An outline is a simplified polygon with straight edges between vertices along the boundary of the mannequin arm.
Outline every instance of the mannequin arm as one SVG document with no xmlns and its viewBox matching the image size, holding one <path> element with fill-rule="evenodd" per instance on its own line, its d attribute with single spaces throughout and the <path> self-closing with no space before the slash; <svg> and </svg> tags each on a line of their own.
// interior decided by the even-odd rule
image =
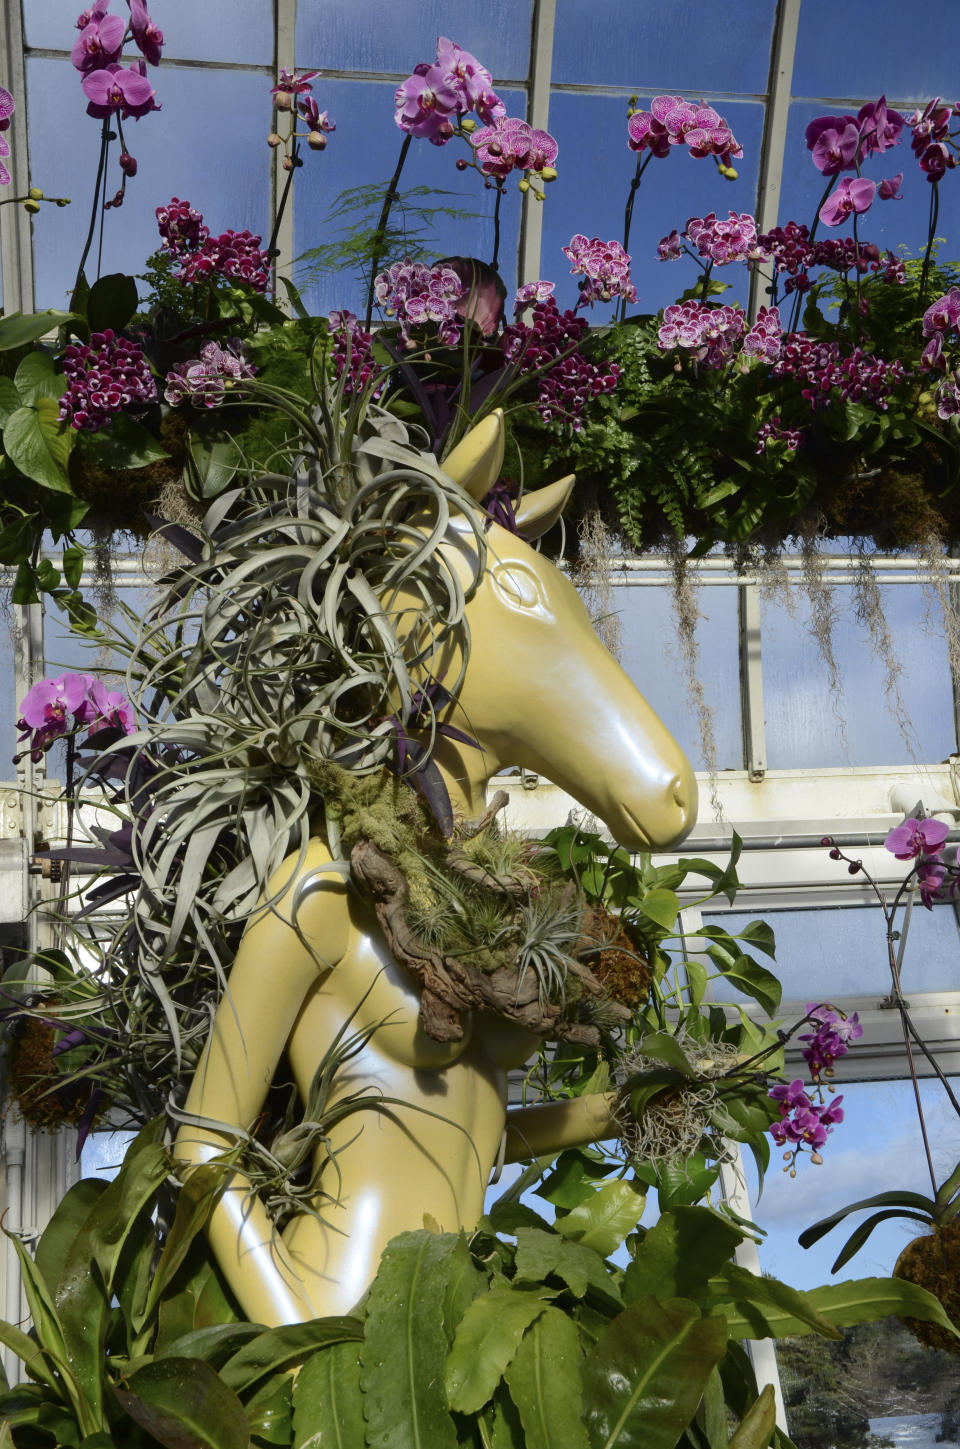
<svg viewBox="0 0 960 1449">
<path fill-rule="evenodd" d="M 607 1139 L 617 1135 L 617 1125 L 612 1109 L 616 1093 L 591 1093 L 565 1101 L 510 1110 L 507 1115 L 505 1162 L 518 1162 Z"/>
<path fill-rule="evenodd" d="M 292 917 L 297 885 L 311 869 L 330 863 L 326 848 L 314 840 L 298 870 L 296 860 L 286 861 L 269 884 L 271 904 L 254 917 L 245 932 L 184 1110 L 192 1116 L 249 1129 L 258 1115 L 296 1018 L 310 989 L 342 958 L 347 946 L 349 919 L 345 880 L 335 872 L 321 878 L 322 886 L 303 897 L 293 926 Z M 234 1173 L 209 1222 L 208 1234 L 215 1257 L 249 1319 L 271 1325 L 303 1321 L 314 1315 L 268 1215 L 240 1173 Z M 174 1151 L 186 1168 L 203 1163 L 236 1145 L 229 1133 L 185 1123 L 179 1131 Z"/>
</svg>

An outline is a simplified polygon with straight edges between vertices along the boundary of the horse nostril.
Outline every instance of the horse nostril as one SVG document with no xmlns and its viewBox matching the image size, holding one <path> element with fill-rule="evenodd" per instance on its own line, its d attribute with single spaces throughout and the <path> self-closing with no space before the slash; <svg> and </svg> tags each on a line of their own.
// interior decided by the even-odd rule
<svg viewBox="0 0 960 1449">
<path fill-rule="evenodd" d="M 683 778 L 678 776 L 672 781 L 671 795 L 674 802 L 682 811 L 686 811 L 687 807 L 687 798 Z"/>
</svg>

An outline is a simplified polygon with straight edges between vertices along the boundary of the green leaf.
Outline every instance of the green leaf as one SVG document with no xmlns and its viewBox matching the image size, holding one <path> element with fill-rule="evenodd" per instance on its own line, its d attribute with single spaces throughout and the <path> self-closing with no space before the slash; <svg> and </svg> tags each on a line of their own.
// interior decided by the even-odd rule
<svg viewBox="0 0 960 1449">
<path fill-rule="evenodd" d="M 288 1374 L 278 1374 L 267 1381 L 244 1406 L 250 1434 L 257 1439 L 289 1449 L 293 1433 L 292 1410 L 292 1397 L 293 1381 Z"/>
<path fill-rule="evenodd" d="M 216 441 L 208 444 L 195 439 L 190 442 L 190 491 L 203 500 L 217 497 L 232 481 L 242 460 L 241 449 L 230 439 Z"/>
<path fill-rule="evenodd" d="M 227 1385 L 239 1392 L 251 1386 L 266 1375 L 292 1368 L 301 1363 L 316 1350 L 337 1342 L 358 1341 L 362 1336 L 362 1325 L 357 1318 L 332 1316 L 263 1331 L 231 1357 L 220 1370 L 220 1376 Z"/>
<path fill-rule="evenodd" d="M 4 428 L 11 415 L 21 406 L 20 397 L 12 378 L 5 376 L 0 376 L 0 428 Z"/>
<path fill-rule="evenodd" d="M 897 1207 L 918 1209 L 923 1214 L 932 1215 L 935 1211 L 935 1204 L 932 1199 L 917 1193 L 901 1190 L 890 1190 L 858 1201 L 838 1210 L 802 1231 L 798 1238 L 800 1245 L 805 1248 L 810 1247 L 847 1216 L 857 1211 L 868 1208 Z"/>
<path fill-rule="evenodd" d="M 759 920 L 753 920 L 739 934 L 739 939 L 748 941 L 751 946 L 762 951 L 773 959 L 775 955 L 775 938 L 773 930 L 767 923 Z"/>
<path fill-rule="evenodd" d="M 911 1219 L 929 1227 L 930 1220 L 927 1215 L 910 1211 L 900 1208 L 895 1208 L 882 1211 L 871 1216 L 857 1226 L 831 1266 L 831 1273 L 836 1273 L 852 1259 L 864 1244 L 877 1226 L 883 1221 L 894 1218 Z"/>
<path fill-rule="evenodd" d="M 18 366 L 14 379 L 14 383 L 22 406 L 32 406 L 41 396 L 58 400 L 66 389 L 66 381 L 62 373 L 57 372 L 53 358 L 46 351 L 36 350 L 27 354 Z"/>
<path fill-rule="evenodd" d="M 40 396 L 34 406 L 18 408 L 7 421 L 3 433 L 3 447 L 13 465 L 28 478 L 50 489 L 68 493 L 72 491 L 67 471 L 67 463 L 77 435 L 68 424 L 59 422 L 59 408 L 52 398 Z"/>
<path fill-rule="evenodd" d="M 80 450 L 84 457 L 103 468 L 110 470 L 139 469 L 170 456 L 157 439 L 145 426 L 125 412 L 118 412 L 112 416 L 109 426 L 94 433 L 84 432 L 80 435 Z"/>
<path fill-rule="evenodd" d="M 660 1061 L 686 1077 L 692 1077 L 695 1073 L 684 1050 L 673 1033 L 668 1032 L 655 1032 L 643 1038 L 642 1049 L 644 1057 Z"/>
<path fill-rule="evenodd" d="M 107 1186 L 106 1181 L 85 1177 L 69 1188 L 59 1203 L 38 1242 L 35 1255 L 35 1262 L 44 1279 L 51 1294 L 55 1294 L 70 1247 L 93 1207 Z"/>
<path fill-rule="evenodd" d="M 448 1348 L 452 1343 L 458 1326 L 471 1302 L 488 1287 L 488 1274 L 476 1266 L 464 1235 L 460 1235 L 459 1241 L 450 1258 L 450 1266 L 443 1307 L 443 1316 Z"/>
<path fill-rule="evenodd" d="M 776 1404 L 773 1384 L 766 1384 L 756 1401 L 742 1420 L 738 1428 L 730 1441 L 729 1449 L 766 1449 L 776 1425 Z"/>
<path fill-rule="evenodd" d="M 692 957 L 686 957 L 683 961 L 683 967 L 686 977 L 690 1002 L 698 1007 L 703 1000 L 708 982 L 708 971 L 702 962 Z"/>
<path fill-rule="evenodd" d="M 609 1163 L 598 1161 L 582 1148 L 564 1150 L 557 1159 L 553 1170 L 536 1190 L 538 1196 L 560 1208 L 571 1209 L 592 1196 L 596 1179 L 606 1177 L 609 1171 Z"/>
<path fill-rule="evenodd" d="M 422 1230 L 400 1234 L 388 1244 L 367 1298 L 364 1338 L 362 1383 L 369 1449 L 455 1449 L 458 1435 L 444 1401 L 443 1384 L 447 1344 L 443 1318 L 437 1307 L 444 1301 L 457 1236 Z"/>
<path fill-rule="evenodd" d="M 715 944 L 707 948 L 707 953 L 727 980 L 739 990 L 757 1001 L 771 1017 L 779 1008 L 782 992 L 781 983 L 775 975 L 744 954 L 734 954 Z"/>
<path fill-rule="evenodd" d="M 61 564 L 65 581 L 71 589 L 75 590 L 79 588 L 85 556 L 84 549 L 76 545 L 71 545 L 64 549 L 61 558 Z"/>
<path fill-rule="evenodd" d="M 729 1263 L 709 1281 L 709 1293 L 715 1297 L 732 1300 L 734 1312 L 750 1321 L 752 1315 L 760 1329 L 776 1323 L 778 1314 L 785 1314 L 805 1326 L 799 1332 L 815 1331 L 826 1337 L 837 1339 L 842 1337 L 836 1322 L 818 1307 L 813 1294 L 795 1289 L 771 1277 L 757 1275 L 734 1263 Z M 748 1338 L 772 1336 L 768 1331 L 745 1334 Z M 725 1314 L 728 1306 L 722 1302 L 718 1304 Z"/>
<path fill-rule="evenodd" d="M 168 1358 L 151 1363 L 131 1374 L 123 1387 L 114 1386 L 114 1393 L 121 1406 L 132 1419 L 168 1449 L 249 1449 L 249 1431 L 246 1415 L 240 1401 L 209 1365 L 199 1360 Z"/>
<path fill-rule="evenodd" d="M 358 1344 L 342 1343 L 320 1351 L 306 1361 L 297 1376 L 293 1396 L 293 1449 L 358 1449 L 365 1444 L 365 1429 L 360 1381 L 361 1368 Z"/>
<path fill-rule="evenodd" d="M 550 1275 L 560 1278 L 575 1297 L 582 1298 L 591 1287 L 597 1295 L 618 1308 L 622 1306 L 618 1287 L 599 1254 L 580 1243 L 566 1240 L 557 1233 L 523 1228 L 517 1230 L 517 1245 L 514 1282 L 543 1282 Z"/>
<path fill-rule="evenodd" d="M 567 1315 L 549 1306 L 533 1323 L 524 1335 L 506 1374 L 507 1385 L 521 1420 L 527 1449 L 587 1449 L 587 1439 L 582 1418 L 583 1400 L 580 1373 L 580 1345 L 576 1326 Z"/>
<path fill-rule="evenodd" d="M 728 1416 L 722 1379 L 718 1368 L 714 1368 L 707 1379 L 701 1404 L 697 1412 L 695 1421 L 701 1429 L 709 1449 L 728 1449 Z"/>
<path fill-rule="evenodd" d="M 674 891 L 656 888 L 650 891 L 640 901 L 640 911 L 648 918 L 668 932 L 673 931 L 679 911 L 679 899 Z"/>
<path fill-rule="evenodd" d="M 200 1358 L 214 1366 L 230 1357 L 252 1339 L 260 1336 L 265 1331 L 261 1325 L 249 1323 L 222 1323 L 192 1329 L 171 1341 L 155 1357 Z"/>
<path fill-rule="evenodd" d="M 151 1316 L 160 1298 L 167 1289 L 184 1261 L 192 1243 L 205 1226 L 226 1185 L 229 1168 L 221 1164 L 208 1164 L 195 1168 L 178 1194 L 174 1219 L 155 1270 L 147 1298 L 135 1327 L 138 1331 Z"/>
<path fill-rule="evenodd" d="M 815 1309 L 824 1314 L 841 1329 L 892 1315 L 917 1318 L 937 1324 L 960 1340 L 960 1331 L 952 1322 L 938 1299 L 919 1285 L 897 1278 L 879 1278 L 873 1277 L 817 1287 L 805 1295 Z"/>
<path fill-rule="evenodd" d="M 591 1449 L 672 1449 L 694 1415 L 708 1379 L 725 1351 L 727 1339 L 726 1327 L 721 1318 L 702 1318 L 695 1305 L 680 1299 L 663 1302 L 645 1298 L 627 1307 L 601 1336 L 583 1366 L 585 1417 Z"/>
<path fill-rule="evenodd" d="M 73 320 L 78 320 L 73 313 L 51 310 L 26 315 L 16 312 L 0 318 L 0 351 L 17 349 L 37 340 Z"/>
<path fill-rule="evenodd" d="M 549 1293 L 542 1289 L 511 1288 L 502 1280 L 498 1280 L 488 1293 L 475 1299 L 463 1316 L 446 1363 L 445 1380 L 447 1402 L 451 1408 L 463 1413 L 475 1413 L 490 1399 L 513 1357 L 526 1330 L 547 1307 Z"/>
<path fill-rule="evenodd" d="M 680 1206 L 671 1211 L 663 1212 L 658 1222 L 646 1232 L 633 1260 L 627 1266 L 624 1279 L 624 1298 L 629 1303 L 644 1297 L 697 1299 L 706 1292 L 708 1280 L 728 1261 L 745 1235 L 727 1219 L 705 1207 Z"/>
<path fill-rule="evenodd" d="M 563 1236 L 594 1250 L 605 1258 L 615 1251 L 638 1222 L 644 1210 L 645 1194 L 635 1181 L 622 1180 L 607 1183 L 598 1189 L 591 1199 L 581 1204 L 557 1220 L 556 1228 Z"/>
<path fill-rule="evenodd" d="M 122 273 L 114 273 L 101 277 L 90 289 L 86 302 L 86 315 L 92 332 L 102 332 L 108 328 L 118 332 L 126 325 L 137 309 L 138 299 L 136 282 L 133 277 Z"/>
</svg>

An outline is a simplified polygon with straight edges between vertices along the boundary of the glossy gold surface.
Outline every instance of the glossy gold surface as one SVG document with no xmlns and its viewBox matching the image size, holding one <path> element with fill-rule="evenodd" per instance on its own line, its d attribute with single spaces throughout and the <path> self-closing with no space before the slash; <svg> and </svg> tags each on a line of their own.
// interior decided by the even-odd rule
<svg viewBox="0 0 960 1449">
<path fill-rule="evenodd" d="M 447 1231 L 473 1226 L 482 1211 L 484 1192 L 504 1132 L 507 1071 L 529 1059 L 536 1042 L 518 1028 L 480 1013 L 466 1018 L 463 1041 L 441 1044 L 426 1038 L 418 1024 L 418 991 L 411 978 L 389 958 L 373 917 L 331 865 L 325 844 L 314 839 L 305 859 L 287 862 L 271 885 L 270 904 L 246 931 L 186 1106 L 189 1114 L 249 1128 L 259 1113 L 284 1048 L 303 1098 L 324 1052 L 340 1029 L 378 1028 L 336 1083 L 336 1096 L 365 1091 L 371 1107 L 349 1117 L 330 1135 L 337 1171 L 326 1168 L 317 1216 L 302 1214 L 279 1236 L 238 1174 L 214 1215 L 209 1233 L 215 1254 L 249 1318 L 272 1325 L 351 1310 L 370 1283 L 384 1246 L 394 1234 L 429 1223 Z M 526 543 L 495 524 L 489 529 L 487 568 L 467 609 L 471 648 L 464 685 L 448 719 L 480 741 L 482 750 L 439 739 L 436 755 L 458 813 L 473 819 L 484 811 L 487 780 L 501 768 L 525 764 L 570 792 L 628 848 L 663 848 L 678 841 L 695 822 L 697 801 L 693 771 L 676 743 L 595 635 L 583 605 L 568 579 Z M 593 1140 L 611 1128 L 607 1097 L 512 1113 L 505 1154 L 514 1160 Z M 473 496 L 482 496 L 499 474 L 503 425 L 490 418 L 481 440 L 469 435 L 444 465 L 466 478 Z M 213 1128 L 183 1127 L 176 1149 L 185 1163 L 200 1163 L 224 1149 L 230 1139 Z M 476 567 L 471 529 L 454 523 L 442 547 L 469 584 Z M 554 488 L 525 500 L 520 517 L 532 537 L 559 499 Z"/>
</svg>

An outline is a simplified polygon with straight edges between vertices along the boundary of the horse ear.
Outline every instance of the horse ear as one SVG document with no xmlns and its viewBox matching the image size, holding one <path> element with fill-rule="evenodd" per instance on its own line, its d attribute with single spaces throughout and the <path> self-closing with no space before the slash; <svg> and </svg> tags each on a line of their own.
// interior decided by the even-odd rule
<svg viewBox="0 0 960 1449">
<path fill-rule="evenodd" d="M 505 439 L 503 413 L 501 409 L 497 409 L 472 428 L 444 460 L 441 465 L 444 471 L 477 501 L 483 499 L 499 478 L 503 463 Z"/>
<path fill-rule="evenodd" d="M 575 474 L 524 495 L 517 509 L 516 520 L 518 533 L 526 540 L 531 541 L 540 537 L 557 521 L 568 501 L 575 482 Z"/>
</svg>

